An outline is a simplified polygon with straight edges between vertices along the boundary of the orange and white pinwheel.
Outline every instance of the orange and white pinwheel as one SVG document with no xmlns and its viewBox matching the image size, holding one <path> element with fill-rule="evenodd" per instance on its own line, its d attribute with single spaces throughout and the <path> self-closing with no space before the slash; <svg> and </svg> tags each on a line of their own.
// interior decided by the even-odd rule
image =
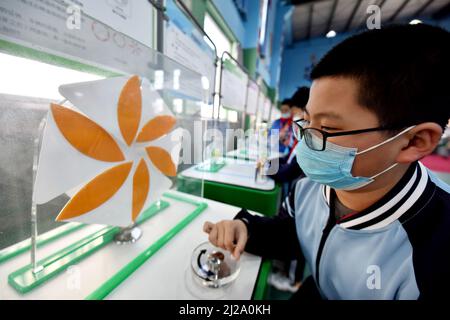
<svg viewBox="0 0 450 320">
<path fill-rule="evenodd" d="M 66 192 L 71 198 L 58 215 L 57 220 L 120 226 L 127 226 L 134 222 L 141 212 L 172 186 L 169 178 L 176 175 L 181 143 L 181 128 L 173 130 L 176 120 L 159 94 L 144 77 L 133 76 L 112 78 L 103 80 L 60 86 L 59 91 L 73 106 L 72 108 L 56 104 L 51 104 L 44 133 L 33 197 L 37 204 L 45 203 Z"/>
</svg>

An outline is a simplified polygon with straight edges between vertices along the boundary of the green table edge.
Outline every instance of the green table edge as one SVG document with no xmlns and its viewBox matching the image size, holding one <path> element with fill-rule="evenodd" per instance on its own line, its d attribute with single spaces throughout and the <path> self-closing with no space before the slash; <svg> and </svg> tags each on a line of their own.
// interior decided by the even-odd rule
<svg viewBox="0 0 450 320">
<path fill-rule="evenodd" d="M 261 264 L 260 270 L 257 281 L 254 291 L 253 296 L 253 300 L 265 300 L 266 295 L 267 291 L 267 282 L 271 269 L 272 264 L 271 260 L 264 259 Z"/>
<path fill-rule="evenodd" d="M 269 217 L 276 216 L 281 199 L 281 188 L 279 184 L 275 182 L 274 188 L 270 190 L 263 190 L 230 184 L 213 181 L 204 180 L 204 197 L 213 200 L 254 211 L 255 211 Z M 252 195 L 275 197 L 278 199 L 269 207 L 265 206 L 261 207 L 261 202 L 250 201 L 251 205 L 241 203 L 240 198 L 233 198 L 233 201 L 226 201 L 224 191 L 220 192 L 218 198 L 218 193 L 212 191 L 218 188 L 223 189 L 241 194 L 247 194 L 247 196 Z M 246 197 L 245 201 L 249 201 L 251 199 Z"/>
<path fill-rule="evenodd" d="M 75 264 L 85 258 L 112 241 L 115 235 L 120 231 L 120 227 L 106 227 L 97 231 L 43 259 L 38 262 L 38 265 L 44 266 L 44 270 L 36 274 L 32 273 L 32 265 L 27 265 L 11 273 L 8 277 L 8 283 L 15 289 L 22 294 L 27 293 L 63 271 L 68 267 Z M 171 205 L 167 202 L 161 200 L 154 203 L 138 217 L 136 223 L 140 224 L 144 222 Z M 25 286 L 24 281 L 28 280 L 29 284 Z M 64 259 L 61 264 L 54 264 Z M 49 272 L 45 269 L 50 268 Z"/>
<path fill-rule="evenodd" d="M 115 274 L 89 295 L 84 300 L 101 300 L 106 297 L 116 288 L 149 259 L 175 236 L 207 208 L 208 204 L 204 202 L 200 202 L 178 195 L 166 193 L 165 192 L 164 197 L 191 204 L 197 206 L 197 208 L 189 214 L 180 222 L 171 229 L 154 243 L 141 253 L 133 260 Z"/>
</svg>

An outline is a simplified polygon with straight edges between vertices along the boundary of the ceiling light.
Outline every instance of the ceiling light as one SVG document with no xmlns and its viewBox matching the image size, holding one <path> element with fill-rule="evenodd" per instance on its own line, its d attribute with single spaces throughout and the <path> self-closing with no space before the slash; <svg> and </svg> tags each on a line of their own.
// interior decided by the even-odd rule
<svg viewBox="0 0 450 320">
<path fill-rule="evenodd" d="M 330 30 L 326 35 L 327 38 L 332 38 L 336 36 L 336 32 L 334 30 Z"/>
<path fill-rule="evenodd" d="M 414 25 L 422 23 L 422 21 L 417 19 L 414 19 L 410 21 L 409 24 Z"/>
</svg>

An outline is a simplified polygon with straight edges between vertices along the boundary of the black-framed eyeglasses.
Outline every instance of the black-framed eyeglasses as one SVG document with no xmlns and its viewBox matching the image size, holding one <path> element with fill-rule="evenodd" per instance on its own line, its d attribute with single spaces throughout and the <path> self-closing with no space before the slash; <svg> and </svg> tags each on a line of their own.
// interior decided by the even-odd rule
<svg viewBox="0 0 450 320">
<path fill-rule="evenodd" d="M 341 136 L 358 134 L 376 131 L 389 130 L 399 129 L 398 128 L 388 127 L 380 127 L 364 129 L 338 132 L 334 133 L 330 133 L 320 129 L 307 127 L 309 121 L 302 119 L 293 121 L 293 130 L 295 138 L 300 141 L 300 140 L 304 139 L 304 141 L 309 148 L 316 151 L 321 151 L 325 150 L 326 146 L 326 142 L 329 137 Z"/>
</svg>

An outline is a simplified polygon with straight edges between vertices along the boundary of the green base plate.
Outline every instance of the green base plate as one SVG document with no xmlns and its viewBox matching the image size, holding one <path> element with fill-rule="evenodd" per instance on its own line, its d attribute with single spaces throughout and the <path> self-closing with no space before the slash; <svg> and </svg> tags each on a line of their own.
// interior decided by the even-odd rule
<svg viewBox="0 0 450 320">
<path fill-rule="evenodd" d="M 8 277 L 8 283 L 14 288 L 21 293 L 26 293 L 37 287 L 66 269 L 70 266 L 75 264 L 111 242 L 116 234 L 122 229 L 119 227 L 106 227 L 61 250 L 39 261 L 38 265 L 44 268 L 40 271 L 34 274 L 32 265 L 27 265 L 12 273 Z M 136 223 L 140 224 L 147 220 L 168 207 L 169 203 L 165 201 L 159 201 L 159 203 L 155 203 L 139 216 Z"/>
</svg>

